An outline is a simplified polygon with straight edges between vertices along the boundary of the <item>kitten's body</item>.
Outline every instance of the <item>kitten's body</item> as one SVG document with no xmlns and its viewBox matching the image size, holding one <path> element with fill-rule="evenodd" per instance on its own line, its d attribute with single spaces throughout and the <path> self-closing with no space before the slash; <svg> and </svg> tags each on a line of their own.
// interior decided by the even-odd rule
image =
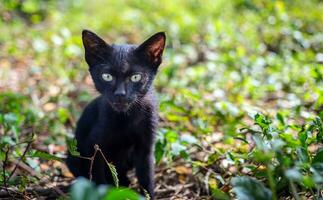
<svg viewBox="0 0 323 200">
<path fill-rule="evenodd" d="M 78 142 L 78 148 L 81 155 L 89 157 L 93 155 L 94 151 L 94 145 L 98 144 L 109 162 L 113 163 L 116 167 L 121 185 L 128 186 L 129 182 L 126 176 L 127 171 L 135 166 L 135 161 L 146 159 L 149 166 L 142 166 L 138 173 L 149 173 L 149 176 L 152 176 L 153 170 L 153 165 L 151 165 L 153 160 L 152 154 L 155 129 L 157 123 L 157 119 L 154 100 L 149 97 L 139 106 L 126 113 L 116 113 L 110 108 L 103 106 L 104 109 L 100 110 L 105 103 L 101 95 L 90 103 L 85 109 L 79 121 L 75 135 Z M 107 166 L 101 156 L 98 153 L 92 172 L 93 180 L 98 184 L 113 184 L 113 180 Z M 79 158 L 73 157 L 68 164 L 72 172 L 76 176 L 83 176 L 89 178 L 89 173 L 90 161 Z M 141 185 L 148 190 L 153 190 L 153 185 L 152 180 L 150 177 L 143 180 Z M 140 156 L 146 156 L 146 158 L 138 158 Z"/>
<path fill-rule="evenodd" d="M 140 184 L 153 198 L 154 180 L 153 182 L 154 167 L 153 160 L 154 140 L 157 123 L 157 108 L 153 88 L 151 85 L 161 60 L 160 53 L 157 61 L 155 57 L 150 57 L 149 50 L 155 43 L 153 39 L 148 40 L 148 47 L 144 44 L 138 47 L 134 46 L 105 46 L 97 36 L 90 32 L 83 36 L 83 41 L 86 51 L 86 59 L 90 67 L 90 71 L 97 90 L 102 94 L 90 103 L 83 112 L 78 122 L 75 137 L 78 143 L 78 150 L 82 156 L 89 157 L 93 155 L 94 151 L 94 145 L 98 144 L 108 161 L 115 165 L 118 173 L 118 177 L 121 185 L 128 186 L 129 182 L 127 176 L 127 171 L 134 167 Z M 113 180 L 110 172 L 102 157 L 103 156 L 97 155 L 92 170 L 92 178 L 95 183 L 100 184 L 113 184 Z M 90 161 L 85 159 L 68 155 L 67 164 L 72 173 L 77 177 L 81 176 L 89 178 Z M 100 79 L 101 75 L 107 71 L 112 74 L 116 79 L 108 83 Z M 128 76 L 141 72 L 141 82 L 130 82 Z M 87 43 L 87 39 L 95 40 L 96 46 L 100 49 L 88 49 L 94 47 Z M 163 34 L 156 39 L 165 39 Z M 163 50 L 164 44 L 161 45 Z"/>
</svg>

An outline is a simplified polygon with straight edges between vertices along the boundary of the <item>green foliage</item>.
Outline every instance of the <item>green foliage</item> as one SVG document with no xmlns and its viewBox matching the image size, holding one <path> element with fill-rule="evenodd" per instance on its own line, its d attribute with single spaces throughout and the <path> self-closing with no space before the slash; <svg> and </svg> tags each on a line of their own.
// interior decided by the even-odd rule
<svg viewBox="0 0 323 200">
<path fill-rule="evenodd" d="M 36 151 L 32 153 L 31 157 L 35 157 L 40 158 L 47 160 L 56 160 L 62 162 L 64 161 L 60 158 L 51 154 L 44 152 L 38 151 Z"/>
<path fill-rule="evenodd" d="M 232 179 L 233 190 L 236 194 L 237 195 L 237 199 L 242 200 L 256 200 L 260 199 L 265 200 L 272 200 L 272 192 L 268 189 L 259 181 L 253 178 L 249 177 L 236 177 Z"/>
<path fill-rule="evenodd" d="M 259 113 L 254 116 L 255 126 L 252 127 L 243 128 L 244 134 L 251 133 L 256 145 L 252 151 L 248 155 L 249 162 L 258 165 L 265 166 L 267 172 L 265 176 L 268 180 L 271 189 L 274 194 L 284 191 L 288 187 L 287 182 L 292 188 L 294 183 L 305 189 L 315 189 L 320 192 L 322 186 L 321 163 L 322 149 L 318 148 L 316 152 L 310 152 L 309 147 L 312 145 L 316 145 L 321 144 L 319 136 L 322 126 L 322 121 L 318 116 L 311 122 L 302 126 L 296 125 L 289 125 L 284 123 L 280 126 L 275 126 L 272 120 L 265 116 Z M 282 115 L 277 115 L 277 119 L 280 123 L 286 120 Z M 232 181 L 233 186 L 237 187 L 235 181 Z M 257 174 L 255 174 L 257 178 L 263 178 L 263 175 L 257 177 Z M 250 192 L 255 189 L 249 187 Z M 246 187 L 244 190 L 248 190 Z"/>
<path fill-rule="evenodd" d="M 63 162 L 62 158 L 44 151 L 37 150 L 33 144 L 38 137 L 38 133 L 43 130 L 42 126 L 46 123 L 47 119 L 37 112 L 39 109 L 34 107 L 29 98 L 23 95 L 10 92 L 0 93 L 0 136 L 0 158 L 2 170 L 1 183 L 10 186 L 18 186 L 19 191 L 22 192 L 27 188 L 29 184 L 35 183 L 35 184 L 39 183 L 41 175 L 39 165 L 40 161 L 53 160 Z M 20 163 L 26 163 L 34 172 L 35 177 L 31 176 L 27 173 L 21 173 L 17 167 L 11 164 L 15 162 L 17 166 Z"/>
<path fill-rule="evenodd" d="M 114 181 L 115 187 L 117 188 L 119 187 L 119 183 L 118 174 L 116 169 L 115 166 L 107 161 L 105 156 L 98 145 L 94 145 L 95 153 L 91 156 L 93 157 L 84 157 L 80 156 L 80 154 L 77 150 L 77 141 L 75 138 L 71 139 L 67 137 L 66 140 L 68 150 L 71 155 L 80 157 L 82 159 L 91 159 L 95 160 L 97 155 L 98 155 L 98 152 L 102 154 L 102 155 L 99 156 L 103 156 L 106 162 L 106 164 L 108 168 L 112 175 L 112 177 Z M 54 158 L 51 159 L 55 159 L 55 156 Z M 91 171 L 90 173 L 92 173 Z"/>
<path fill-rule="evenodd" d="M 144 198 L 140 198 L 140 196 L 132 190 L 131 190 L 127 188 L 116 188 L 109 190 L 104 198 L 104 200 L 125 200 L 123 199 L 136 200 L 142 199 Z"/>
<path fill-rule="evenodd" d="M 107 163 L 109 169 L 112 175 L 114 181 L 115 187 L 119 188 L 117 187 L 119 187 L 119 183 L 118 174 L 116 169 L 114 165 L 110 163 Z"/>
<path fill-rule="evenodd" d="M 80 154 L 77 150 L 77 140 L 74 138 L 70 138 L 66 137 L 66 142 L 69 153 L 74 156 L 80 156 Z"/>
<path fill-rule="evenodd" d="M 168 129 L 160 129 L 158 133 L 158 135 L 155 147 L 155 152 L 156 162 L 158 163 L 160 162 L 162 158 L 167 158 L 170 162 L 174 157 L 179 156 L 185 159 L 189 159 L 189 156 L 188 151 L 190 146 L 197 144 L 197 140 L 194 136 L 186 134 L 178 135 L 175 131 Z"/>
<path fill-rule="evenodd" d="M 229 195 L 223 192 L 219 189 L 218 188 L 214 188 L 213 190 L 212 188 L 212 197 L 213 197 L 218 200 L 230 200 L 230 199 Z"/>
<path fill-rule="evenodd" d="M 72 187 L 71 190 L 71 200 L 122 200 L 126 199 L 133 200 L 138 200 L 143 199 L 136 193 L 134 191 L 127 188 L 113 188 L 105 186 L 102 185 L 97 187 L 86 179 L 80 177 Z"/>
</svg>

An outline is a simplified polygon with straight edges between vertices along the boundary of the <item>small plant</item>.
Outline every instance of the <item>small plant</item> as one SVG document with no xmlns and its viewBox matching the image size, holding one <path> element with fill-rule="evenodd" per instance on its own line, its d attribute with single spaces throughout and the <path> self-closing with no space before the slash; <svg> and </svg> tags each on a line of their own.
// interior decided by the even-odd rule
<svg viewBox="0 0 323 200">
<path fill-rule="evenodd" d="M 89 173 L 90 179 L 88 180 L 84 178 L 78 178 L 76 182 L 71 189 L 71 199 L 74 200 L 84 199 L 85 200 L 91 199 L 96 200 L 125 200 L 123 199 L 136 200 L 143 199 L 137 193 L 132 190 L 128 188 L 119 188 L 119 181 L 117 172 L 115 166 L 107 161 L 107 159 L 100 148 L 96 143 L 94 146 L 94 154 L 90 157 L 86 157 L 80 156 L 80 154 L 77 150 L 77 142 L 75 139 L 71 139 L 67 138 L 67 143 L 69 152 L 73 155 L 81 158 L 82 159 L 88 159 L 91 163 L 89 169 Z M 104 160 L 112 175 L 114 181 L 115 187 L 109 186 L 105 186 L 101 185 L 97 187 L 92 183 L 92 169 L 93 163 L 97 155 L 102 156 Z"/>
<path fill-rule="evenodd" d="M 29 184 L 38 183 L 43 178 L 49 179 L 47 177 L 42 175 L 37 167 L 38 159 L 49 160 L 53 160 L 62 161 L 62 159 L 45 151 L 41 151 L 33 147 L 33 144 L 37 137 L 36 133 L 39 129 L 38 128 L 41 121 L 39 117 L 29 105 L 28 107 L 29 102 L 27 97 L 20 94 L 10 93 L 2 93 L 0 96 L 0 142 L 0 150 L 1 172 L 0 178 L 1 186 L 8 192 L 10 187 L 18 185 L 18 190 L 14 189 L 11 193 L 12 197 L 18 196 L 25 192 L 26 188 Z M 32 172 L 34 176 L 24 173 L 18 172 L 21 167 L 25 165 L 24 169 L 30 173 Z"/>
<path fill-rule="evenodd" d="M 126 200 L 124 199 L 133 200 L 139 200 L 143 199 L 142 197 L 132 190 L 128 188 L 115 188 L 107 186 L 101 185 L 96 187 L 93 183 L 88 180 L 84 178 L 79 178 L 73 186 L 72 185 L 70 199 L 73 200 Z"/>
<path fill-rule="evenodd" d="M 287 125 L 284 118 L 281 114 L 277 114 L 277 123 L 275 123 L 268 117 L 258 113 L 254 118 L 255 126 L 242 128 L 241 131 L 244 134 L 251 134 L 253 140 L 255 144 L 252 150 L 248 155 L 248 163 L 252 165 L 244 166 L 250 169 L 255 178 L 245 176 L 233 178 L 231 182 L 233 186 L 233 190 L 236 194 L 238 199 L 277 199 L 283 193 L 291 193 L 295 199 L 301 199 L 299 195 L 299 191 L 307 191 L 317 198 L 321 198 L 321 192 L 323 188 L 323 158 L 322 139 L 323 131 L 322 120 L 317 116 L 312 122 L 302 125 Z M 259 180 L 263 180 L 270 189 L 266 188 Z M 311 151 L 310 148 L 311 147 L 317 150 Z"/>
</svg>

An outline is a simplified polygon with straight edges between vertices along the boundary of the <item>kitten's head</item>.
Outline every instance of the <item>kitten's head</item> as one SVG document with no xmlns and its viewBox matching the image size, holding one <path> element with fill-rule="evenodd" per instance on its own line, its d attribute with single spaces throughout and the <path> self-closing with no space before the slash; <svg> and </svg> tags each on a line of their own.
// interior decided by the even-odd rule
<svg viewBox="0 0 323 200">
<path fill-rule="evenodd" d="M 162 61 L 162 54 L 164 49 L 166 37 L 164 32 L 160 32 L 153 35 L 139 46 L 133 45 L 110 45 L 94 33 L 85 29 L 82 33 L 83 44 L 85 49 L 85 59 L 89 66 L 89 70 L 96 88 L 103 96 L 115 111 L 122 112 L 126 112 L 132 105 L 140 100 L 148 91 L 157 72 L 158 68 Z"/>
</svg>

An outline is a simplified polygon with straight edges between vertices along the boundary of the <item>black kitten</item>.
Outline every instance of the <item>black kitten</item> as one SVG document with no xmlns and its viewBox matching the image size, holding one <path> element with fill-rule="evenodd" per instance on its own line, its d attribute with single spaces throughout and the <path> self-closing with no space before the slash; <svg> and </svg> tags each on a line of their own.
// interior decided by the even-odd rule
<svg viewBox="0 0 323 200">
<path fill-rule="evenodd" d="M 141 186 L 153 197 L 154 182 L 153 178 L 154 174 L 154 141 L 157 122 L 157 108 L 152 83 L 161 62 L 166 38 L 163 32 L 157 33 L 148 39 L 139 46 L 131 45 L 109 45 L 95 34 L 85 29 L 82 33 L 83 44 L 85 49 L 85 59 L 89 66 L 89 70 L 96 88 L 102 94 L 91 102 L 85 109 L 77 124 L 75 136 L 77 141 L 77 146 L 78 150 L 82 156 L 89 157 L 93 155 L 94 151 L 94 145 L 98 144 L 109 161 L 115 165 L 118 173 L 118 177 L 121 185 L 128 186 L 129 182 L 126 175 L 128 170 L 135 167 L 138 180 Z M 98 154 L 95 159 L 92 171 L 93 181 L 98 184 L 113 184 L 112 176 L 105 163 L 102 157 Z M 81 176 L 89 178 L 90 161 L 85 159 L 69 155 L 67 159 L 67 165 L 75 177 Z"/>
</svg>

